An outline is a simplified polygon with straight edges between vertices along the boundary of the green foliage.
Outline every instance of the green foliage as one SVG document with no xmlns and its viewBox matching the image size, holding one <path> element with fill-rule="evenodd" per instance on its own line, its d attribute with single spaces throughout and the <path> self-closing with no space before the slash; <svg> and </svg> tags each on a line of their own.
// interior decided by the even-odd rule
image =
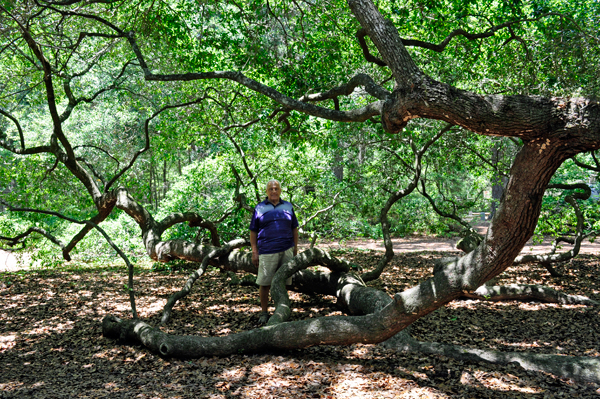
<svg viewBox="0 0 600 399">
<path fill-rule="evenodd" d="M 117 182 L 159 220 L 172 212 L 198 211 L 206 220 L 217 221 L 227 210 L 232 213 L 217 226 L 223 241 L 248 236 L 249 211 L 238 209 L 233 195 L 242 193 L 251 207 L 264 195 L 264 184 L 273 177 L 282 182 L 284 199 L 292 201 L 305 232 L 334 237 L 381 237 L 380 212 L 390 195 L 409 186 L 414 175 L 414 154 L 411 142 L 419 149 L 441 129 L 441 123 L 414 119 L 400 135 L 386 134 L 377 117 L 362 124 L 346 124 L 322 120 L 292 112 L 287 118 L 289 130 L 269 98 L 227 81 L 146 82 L 132 60 L 131 48 L 125 39 L 104 37 L 116 33 L 97 21 L 102 17 L 124 30 L 133 32 L 154 73 L 238 71 L 293 98 L 330 89 L 344 83 L 357 73 L 367 73 L 389 90 L 393 89 L 388 70 L 366 62 L 354 34 L 359 27 L 344 1 L 302 2 L 277 0 L 266 3 L 257 0 L 208 2 L 136 0 L 78 4 L 90 19 L 38 9 L 31 3 L 4 2 L 9 12 L 29 21 L 30 31 L 54 69 L 53 80 L 57 107 L 66 117 L 61 126 L 87 172 L 94 176 L 100 190 L 144 147 L 147 130 L 150 147 Z M 403 38 L 440 43 L 456 28 L 473 33 L 487 32 L 492 26 L 515 21 L 510 30 L 502 28 L 489 37 L 473 40 L 457 35 L 441 53 L 410 46 L 411 55 L 426 73 L 449 84 L 483 94 L 600 95 L 600 48 L 595 37 L 600 5 L 597 1 L 396 1 L 377 2 L 384 16 L 392 20 Z M 459 214 L 490 209 L 490 188 L 507 174 L 519 144 L 508 139 L 484 138 L 454 128 L 429 148 L 423 160 L 422 173 L 428 192 L 442 211 Z M 97 214 L 87 189 L 53 156 L 38 153 L 22 157 L 0 149 L 0 197 L 11 204 L 57 211 L 83 221 Z M 13 18 L 2 12 L 0 18 L 5 44 L 0 62 L 0 108 L 19 120 L 26 148 L 51 144 L 54 125 L 50 118 L 43 76 Z M 424 197 L 414 192 L 394 205 L 389 213 L 392 235 L 453 234 L 447 220 L 434 213 Z M 82 228 L 50 216 L 32 213 L 8 213 L 0 216 L 1 235 L 16 235 L 32 225 L 43 227 L 66 243 Z M 138 226 L 128 215 L 114 211 L 102 225 L 118 246 L 135 259 L 145 257 Z M 572 230 L 574 216 L 564 201 L 565 193 L 547 193 L 537 234 L 556 234 Z M 72 252 L 80 262 L 120 262 L 103 237 L 93 230 Z M 27 240 L 28 249 L 40 266 L 62 265 L 60 250 L 35 234 Z M 207 233 L 180 223 L 165 232 L 163 238 L 208 239 Z M 590 175 L 567 161 L 554 178 L 560 182 L 589 181 Z M 338 97 L 340 109 L 356 109 L 374 100 L 360 89 L 347 96 Z M 0 117 L 0 139 L 19 144 L 20 132 L 10 118 Z M 600 227 L 597 203 L 589 200 L 581 206 L 592 230 Z M 69 100 L 86 99 L 70 110 Z M 95 32 L 79 40 L 81 32 Z M 334 108 L 333 100 L 320 105 Z M 232 167 L 242 176 L 237 182 Z M 367 40 L 373 55 L 376 48 Z M 193 101 L 185 107 L 172 106 Z"/>
</svg>

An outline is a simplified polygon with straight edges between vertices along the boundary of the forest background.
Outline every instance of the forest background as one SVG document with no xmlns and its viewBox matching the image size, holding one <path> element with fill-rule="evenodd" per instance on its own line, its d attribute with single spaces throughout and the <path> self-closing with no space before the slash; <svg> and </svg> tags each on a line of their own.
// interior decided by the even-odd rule
<svg viewBox="0 0 600 399">
<path fill-rule="evenodd" d="M 294 203 L 304 238 L 382 238 L 380 213 L 390 195 L 409 186 L 415 175 L 415 148 L 420 148 L 445 127 L 438 122 L 416 118 L 400 135 L 387 134 L 375 117 L 361 124 L 338 123 L 273 108 L 263 95 L 218 81 L 202 87 L 183 82 L 141 84 L 125 47 L 97 39 L 74 50 L 59 74 L 79 91 L 75 109 L 69 111 L 69 92 L 57 91 L 56 105 L 70 112 L 64 124 L 76 152 L 100 182 L 123 187 L 158 219 L 174 212 L 198 212 L 206 220 L 214 221 L 224 241 L 246 236 L 251 206 L 264 196 L 264 183 L 274 177 L 282 182 L 284 198 Z M 154 46 L 156 64 L 190 70 L 242 69 L 259 81 L 279 87 L 293 98 L 344 84 L 354 74 L 367 72 L 384 81 L 389 78 L 384 68 L 365 61 L 353 21 L 334 17 L 348 14 L 343 4 L 298 7 L 292 3 L 257 5 L 251 15 L 229 4 L 199 6 L 193 2 L 139 2 L 129 7 L 110 1 L 115 18 L 128 18 L 127 24 Z M 436 43 L 454 35 L 442 52 L 413 46 L 413 56 L 427 58 L 427 71 L 435 71 L 436 77 L 458 87 L 489 93 L 507 93 L 597 96 L 597 44 L 585 29 L 596 17 L 595 3 L 481 2 L 395 4 L 381 5 L 402 32 Z M 514 155 L 520 147 L 519 139 L 483 137 L 456 126 L 444 133 L 419 159 L 420 185 L 389 209 L 391 235 L 402 237 L 415 234 L 457 236 L 466 228 L 448 215 L 479 221 L 481 211 L 489 221 L 499 203 Z M 1 151 L 0 187 L 5 204 L 58 211 L 79 221 L 91 218 L 96 212 L 79 181 L 44 151 L 26 156 L 18 151 Z M 50 118 L 39 69 L 18 60 L 7 41 L 3 49 L 4 70 L 2 135 L 5 150 L 22 141 L 32 148 L 46 144 Z M 81 227 L 51 215 L 7 211 L 5 205 L 0 220 L 1 236 L 11 236 L 38 225 L 66 243 Z M 535 236 L 557 236 L 574 232 L 577 217 L 564 198 L 573 191 L 553 189 L 547 192 Z M 102 226 L 119 247 L 135 259 L 142 259 L 146 252 L 134 220 L 118 210 L 108 215 Z M 585 183 L 598 193 L 596 158 L 590 153 L 566 161 L 554 175 L 552 183 Z M 73 249 L 72 256 L 84 262 L 114 259 L 116 253 L 97 231 L 92 231 Z M 27 238 L 27 250 L 40 265 L 61 264 L 60 248 L 42 236 L 34 234 Z M 166 237 L 208 241 L 209 231 L 178 224 L 165 232 Z M 588 233 L 598 229 L 596 194 L 582 204 Z M 364 105 L 366 92 L 356 89 L 341 99 L 347 108 Z M 476 39 L 455 34 L 455 29 L 488 30 L 498 30 Z M 32 5 L 6 7 L 3 18 L 35 10 Z M 75 27 L 57 26 L 57 37 L 79 34 Z M 523 19 L 518 28 L 499 29 L 493 25 Z M 3 31 L 8 41 L 13 30 L 7 20 Z M 565 14 L 542 17 L 555 7 Z M 419 192 L 428 193 L 443 215 Z M 39 25 L 40 34 L 52 26 L 49 22 Z"/>
</svg>

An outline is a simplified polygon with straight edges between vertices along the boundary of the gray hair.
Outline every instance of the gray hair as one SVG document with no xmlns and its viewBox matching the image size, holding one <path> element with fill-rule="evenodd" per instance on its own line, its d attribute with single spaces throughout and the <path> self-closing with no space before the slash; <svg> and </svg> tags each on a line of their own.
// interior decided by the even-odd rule
<svg viewBox="0 0 600 399">
<path fill-rule="evenodd" d="M 280 186 L 278 187 L 281 187 L 281 185 L 279 181 L 275 179 L 271 179 L 271 180 L 267 182 L 266 187 L 267 191 L 269 187 L 269 185 L 271 185 L 272 183 L 276 183 Z"/>
</svg>

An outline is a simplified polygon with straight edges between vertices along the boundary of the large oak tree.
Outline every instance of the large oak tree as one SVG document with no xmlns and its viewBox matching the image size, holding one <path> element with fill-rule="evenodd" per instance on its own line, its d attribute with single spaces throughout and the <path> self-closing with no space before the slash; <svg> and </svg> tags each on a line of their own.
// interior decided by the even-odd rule
<svg viewBox="0 0 600 399">
<path fill-rule="evenodd" d="M 365 58 L 364 74 L 357 68 L 345 73 L 354 75 L 342 84 L 302 95 L 297 87 L 269 76 L 259 65 L 265 51 L 255 47 L 266 34 L 259 20 L 272 16 L 271 35 L 279 39 L 268 43 L 276 54 L 263 64 L 277 65 L 279 46 L 287 46 L 288 31 L 310 34 L 291 22 L 303 18 L 307 4 L 288 9 L 231 2 L 221 12 L 237 14 L 247 30 L 240 32 L 239 47 L 254 48 L 257 53 L 245 55 L 256 64 L 252 74 L 243 72 L 244 67 L 220 70 L 214 66 L 235 66 L 237 61 L 227 62 L 215 55 L 218 41 L 212 36 L 212 53 L 193 52 L 185 47 L 185 24 L 156 23 L 156 30 L 148 17 L 118 1 L 41 0 L 16 6 L 1 5 L 5 42 L 1 51 L 40 77 L 51 128 L 42 144 L 28 144 L 22 123 L 13 114 L 18 113 L 18 101 L 0 108 L 0 112 L 18 141 L 10 139 L 4 126 L 1 147 L 18 155 L 50 154 L 78 180 L 91 199 L 97 212 L 62 250 L 66 259 L 74 247 L 118 207 L 128 214 L 139 224 L 148 256 L 159 261 L 178 259 L 204 261 L 196 276 L 200 276 L 209 261 L 233 271 L 255 271 L 248 256 L 230 251 L 240 243 L 230 243 L 222 248 L 180 240 L 162 240 L 164 231 L 177 223 L 187 222 L 217 231 L 197 213 L 176 213 L 158 221 L 123 188 L 115 188 L 119 180 L 150 146 L 150 126 L 154 118 L 171 109 L 191 106 L 212 99 L 205 82 L 245 93 L 254 92 L 265 102 L 257 104 L 288 127 L 298 115 L 349 123 L 380 122 L 386 132 L 399 135 L 416 118 L 443 121 L 484 136 L 516 137 L 523 144 L 513 163 L 503 199 L 481 244 L 467 255 L 437 267 L 432 277 L 392 298 L 365 285 L 348 273 L 348 266 L 317 250 L 306 251 L 279 271 L 273 284 L 273 294 L 278 308 L 268 327 L 219 338 L 169 336 L 137 319 L 126 321 L 107 316 L 104 322 L 105 334 L 136 339 L 164 355 L 179 356 L 225 355 L 242 350 L 290 349 L 316 345 L 343 345 L 353 343 L 380 343 L 393 337 L 417 320 L 460 296 L 470 294 L 511 265 L 535 229 L 545 191 L 555 171 L 566 160 L 578 154 L 600 148 L 600 107 L 593 97 L 531 95 L 526 92 L 511 94 L 488 94 L 447 83 L 424 62 L 422 53 L 417 57 L 406 48 L 412 46 L 440 53 L 458 36 L 471 40 L 485 40 L 502 31 L 528 51 L 526 40 L 517 34 L 527 22 L 558 19 L 590 38 L 574 19 L 550 10 L 537 10 L 533 16 L 512 14 L 478 33 L 456 28 L 439 44 L 401 37 L 396 25 L 384 16 L 371 0 L 349 0 L 347 5 L 358 25 L 350 19 L 340 19 L 340 31 L 354 29 L 356 40 L 354 56 Z M 193 99 L 163 106 L 148 115 L 143 128 L 145 144 L 107 179 L 98 177 L 96 169 L 81 156 L 68 134 L 68 120 L 74 109 L 114 90 L 133 90 L 133 84 L 142 85 L 140 77 L 154 90 L 181 88 L 202 93 Z M 283 323 L 289 315 L 289 305 L 283 281 L 297 271 L 296 285 L 312 292 L 335 294 L 353 315 Z M 107 68 L 103 87 L 82 91 L 82 78 L 95 68 Z M 303 269 L 316 262 L 331 267 L 331 273 L 315 273 Z M 303 70 L 290 65 L 285 78 L 294 81 Z M 598 372 L 596 364 L 582 374 L 584 379 L 592 379 Z M 339 101 L 361 92 L 361 101 Z M 286 61 L 304 62 L 303 57 L 291 55 Z M 133 27 L 126 17 L 143 22 Z M 186 10 L 191 15 L 204 11 L 203 5 L 199 10 Z M 326 66 L 344 67 L 333 61 Z M 388 72 L 391 80 L 379 79 Z M 197 32 L 199 42 L 205 33 Z M 260 18 L 251 19 L 255 10 Z"/>
</svg>

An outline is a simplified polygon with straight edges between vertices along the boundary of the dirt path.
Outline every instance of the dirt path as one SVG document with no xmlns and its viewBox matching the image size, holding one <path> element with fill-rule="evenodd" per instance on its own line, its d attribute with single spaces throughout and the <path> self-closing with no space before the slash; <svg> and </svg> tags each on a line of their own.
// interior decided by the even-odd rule
<svg viewBox="0 0 600 399">
<path fill-rule="evenodd" d="M 460 238 L 413 237 L 408 238 L 396 238 L 392 239 L 394 251 L 396 253 L 431 251 L 446 252 L 457 252 L 456 244 Z M 340 249 L 359 248 L 373 250 L 386 251 L 382 240 L 366 239 L 362 239 L 350 240 L 325 240 L 317 242 L 317 246 L 328 249 Z M 549 252 L 552 244 L 552 240 L 547 239 L 537 245 L 530 241 L 527 244 L 523 249 L 522 254 L 536 254 Z M 581 254 L 600 254 L 600 242 L 596 241 L 592 243 L 586 240 L 582 244 L 580 251 Z M 569 250 L 573 247 L 569 245 L 564 245 L 558 252 L 564 252 Z M 308 247 L 308 244 L 303 245 Z"/>
<path fill-rule="evenodd" d="M 447 238 L 419 236 L 413 236 L 402 238 L 393 238 L 392 241 L 395 254 L 428 251 L 449 252 L 457 252 L 456 245 L 460 239 L 459 237 Z M 361 239 L 343 240 L 322 240 L 317 243 L 318 246 L 329 249 L 338 249 L 359 248 L 372 250 L 385 251 L 383 240 L 379 240 L 360 238 Z M 548 253 L 551 249 L 553 240 L 549 238 L 540 243 L 534 243 L 530 239 L 523 249 L 521 254 L 533 254 Z M 580 254 L 600 254 L 600 241 L 591 242 L 588 240 L 584 240 L 580 249 Z M 487 232 L 487 226 L 474 226 L 480 234 L 485 235 Z M 559 252 L 565 252 L 573 248 L 571 245 L 563 245 Z"/>
</svg>

